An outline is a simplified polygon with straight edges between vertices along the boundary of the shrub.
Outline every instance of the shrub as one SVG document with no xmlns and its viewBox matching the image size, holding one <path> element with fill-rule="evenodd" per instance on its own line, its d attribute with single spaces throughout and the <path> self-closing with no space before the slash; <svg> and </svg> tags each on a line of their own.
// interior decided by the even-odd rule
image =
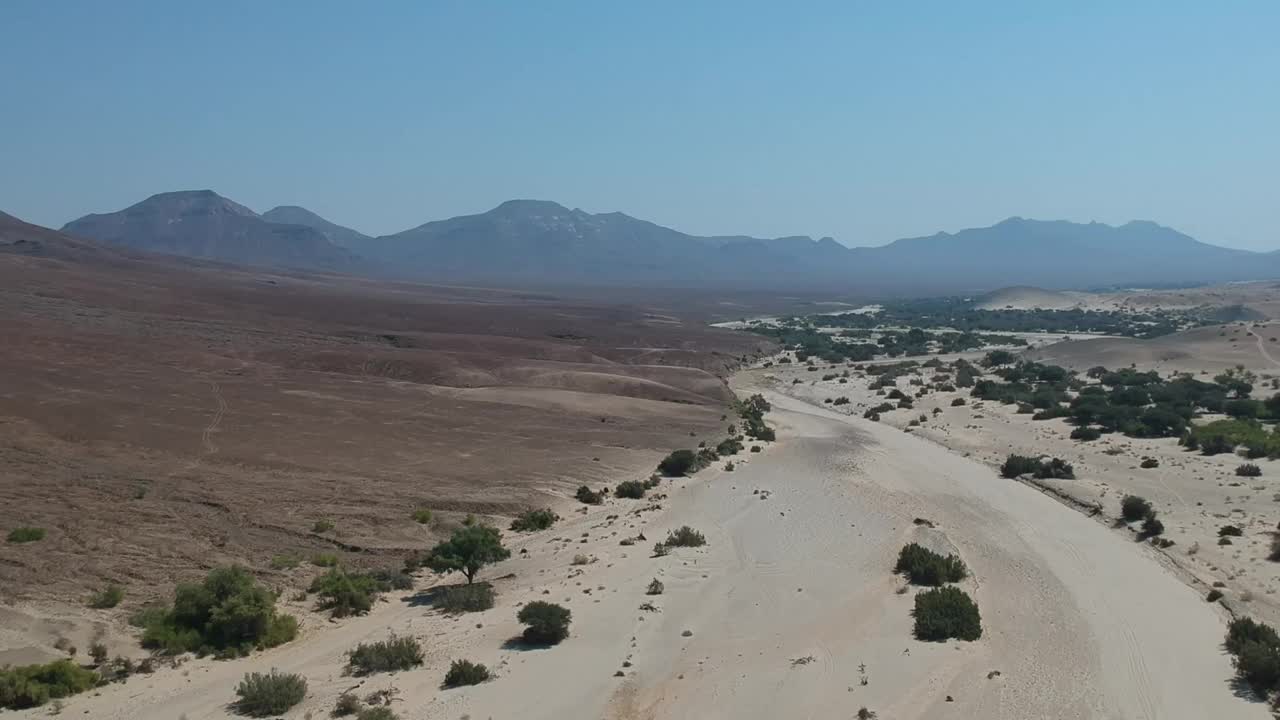
<svg viewBox="0 0 1280 720">
<path fill-rule="evenodd" d="M 1144 519 L 1154 511 L 1151 505 L 1146 499 L 1139 496 L 1129 495 L 1125 495 L 1121 502 L 1121 514 L 1124 520 L 1130 522 Z"/>
<path fill-rule="evenodd" d="M 412 517 L 414 521 L 420 524 L 429 524 L 433 517 L 432 511 L 430 509 L 420 508 L 412 512 Z"/>
<path fill-rule="evenodd" d="M 7 534 L 7 541 L 10 543 L 19 544 L 39 541 L 45 538 L 46 532 L 44 528 L 32 527 L 24 527 L 16 527 Z"/>
<path fill-rule="evenodd" d="M 333 568 L 315 579 L 308 591 L 319 596 L 320 600 L 318 608 L 331 611 L 332 617 L 338 618 L 363 614 L 369 611 L 379 591 L 378 583 L 371 576 L 355 573 L 349 573 L 341 568 Z"/>
<path fill-rule="evenodd" d="M 718 443 L 715 449 L 716 453 L 721 456 L 730 456 L 742 451 L 744 447 L 741 442 L 733 438 L 728 438 Z"/>
<path fill-rule="evenodd" d="M 670 550 L 668 546 L 661 542 L 659 542 L 654 545 L 653 557 L 663 557 L 669 554 Z"/>
<path fill-rule="evenodd" d="M 1249 463 L 1238 465 L 1235 470 L 1235 475 L 1243 477 L 1257 477 L 1261 476 L 1262 472 L 1261 468 L 1257 465 Z"/>
<path fill-rule="evenodd" d="M 275 595 L 256 583 L 248 571 L 242 567 L 231 566 L 212 570 L 201 584 L 182 583 L 176 587 L 172 609 L 152 609 L 135 616 L 134 621 L 144 623 L 143 646 L 168 654 L 216 652 L 221 657 L 244 655 L 255 649 L 271 647 L 293 640 L 297 633 L 297 621 L 292 616 L 275 613 Z"/>
<path fill-rule="evenodd" d="M 1159 466 L 1159 462 L 1154 458 L 1145 458 L 1140 462 L 1140 467 L 1144 469 L 1150 469 L 1155 468 Z"/>
<path fill-rule="evenodd" d="M 1145 519 L 1141 527 L 1141 535 L 1144 537 L 1155 537 L 1161 535 L 1164 531 L 1164 524 L 1159 520 L 1153 511 Z"/>
<path fill-rule="evenodd" d="M 643 498 L 646 491 L 646 486 L 642 481 L 634 480 L 629 480 L 619 483 L 615 490 L 615 496 L 619 498 L 638 499 Z"/>
<path fill-rule="evenodd" d="M 501 544 L 501 533 L 495 528 L 486 525 L 472 524 L 454 531 L 450 539 L 439 543 L 429 551 L 422 563 L 437 573 L 462 572 L 467 579 L 468 584 L 472 583 L 476 574 L 486 565 L 510 558 L 510 551 Z"/>
<path fill-rule="evenodd" d="M 1073 429 L 1069 435 L 1070 439 L 1082 441 L 1093 441 L 1099 439 L 1102 433 L 1099 429 L 1087 426 L 1081 426 Z"/>
<path fill-rule="evenodd" d="M 91 595 L 87 603 L 90 608 L 99 609 L 107 609 L 116 607 L 123 600 L 125 593 L 124 588 L 116 584 L 109 584 L 98 592 Z"/>
<path fill-rule="evenodd" d="M 659 579 L 654 578 L 647 587 L 646 592 L 647 595 L 659 595 L 663 593 L 665 588 L 663 583 Z"/>
<path fill-rule="evenodd" d="M 1219 590 L 1215 588 L 1210 590 L 1206 597 L 1206 602 L 1215 602 L 1219 600 L 1223 597 L 1223 593 Z"/>
<path fill-rule="evenodd" d="M 968 402 L 962 397 L 953 398 L 950 404 L 953 407 L 965 406 Z"/>
<path fill-rule="evenodd" d="M 603 493 L 593 491 L 587 486 L 584 485 L 579 487 L 574 497 L 582 503 L 590 505 L 598 505 L 603 503 L 604 496 Z"/>
<path fill-rule="evenodd" d="M 527 511 L 512 521 L 510 529 L 519 532 L 546 530 L 561 518 L 549 509 L 545 509 Z"/>
<path fill-rule="evenodd" d="M 1270 551 L 1268 557 L 1269 561 L 1280 561 L 1280 534 L 1272 535 L 1272 539 L 1270 547 Z"/>
<path fill-rule="evenodd" d="M 356 720 L 399 720 L 399 717 L 387 706 L 366 707 L 358 712 Z"/>
<path fill-rule="evenodd" d="M 695 453 L 690 450 L 677 450 L 672 452 L 658 464 L 658 470 L 668 476 L 683 476 L 696 470 L 697 459 Z"/>
<path fill-rule="evenodd" d="M 571 617 L 570 610 L 559 605 L 542 601 L 533 601 L 524 606 L 517 614 L 518 621 L 527 626 L 523 633 L 524 640 L 536 644 L 556 644 L 567 638 Z"/>
<path fill-rule="evenodd" d="M 98 642 L 91 644 L 89 654 L 95 666 L 99 666 L 105 663 L 108 658 L 108 650 L 105 644 Z"/>
<path fill-rule="evenodd" d="M 761 446 L 757 445 L 752 445 L 749 449 L 751 453 L 758 453 L 762 451 L 762 450 Z"/>
<path fill-rule="evenodd" d="M 1040 467 L 1040 462 L 1038 458 L 1010 454 L 999 470 L 1003 478 L 1015 478 L 1025 474 L 1030 474 L 1036 471 Z"/>
<path fill-rule="evenodd" d="M 668 547 L 698 547 L 706 544 L 705 536 L 701 533 L 686 525 L 674 531 L 669 532 L 668 536 L 663 544 Z"/>
<path fill-rule="evenodd" d="M 834 399 L 832 403 L 834 405 L 845 405 L 850 404 L 849 397 L 841 396 Z"/>
<path fill-rule="evenodd" d="M 311 558 L 311 563 L 319 567 L 335 567 L 339 564 L 339 560 L 336 554 L 330 553 L 318 553 Z"/>
<path fill-rule="evenodd" d="M 954 555 L 943 556 L 914 543 L 902 547 L 895 569 L 896 573 L 904 574 L 910 583 L 920 585 L 939 586 L 949 582 L 959 582 L 967 576 L 967 568 L 961 559 Z"/>
<path fill-rule="evenodd" d="M 483 611 L 494 607 L 495 597 L 494 591 L 490 583 L 481 583 L 441 588 L 433 595 L 433 606 L 445 613 L 454 614 Z"/>
<path fill-rule="evenodd" d="M 1232 525 L 1224 525 L 1219 529 L 1218 534 L 1219 537 L 1239 537 L 1243 536 L 1243 531 L 1240 527 Z"/>
<path fill-rule="evenodd" d="M 1233 619 L 1229 624 L 1227 636 L 1224 645 L 1229 653 L 1238 654 L 1246 642 L 1255 642 L 1269 645 L 1280 646 L 1280 635 L 1270 626 L 1264 623 L 1259 623 L 1247 617 Z"/>
<path fill-rule="evenodd" d="M 485 665 L 464 659 L 453 661 L 444 679 L 443 684 L 445 688 L 452 688 L 483 683 L 491 679 L 491 673 Z"/>
<path fill-rule="evenodd" d="M 945 586 L 922 592 L 916 596 L 913 614 L 915 619 L 914 635 L 917 639 L 927 641 L 941 641 L 952 638 L 970 641 L 977 640 L 982 634 L 980 614 L 977 606 L 965 592 L 954 586 Z"/>
<path fill-rule="evenodd" d="M 280 715 L 304 699 L 307 689 L 306 680 L 299 674 L 281 673 L 274 669 L 269 673 L 247 673 L 235 691 L 239 698 L 235 703 L 236 710 L 242 714 L 257 717 Z"/>
<path fill-rule="evenodd" d="M 362 675 L 399 670 L 407 670 L 423 663 L 423 655 L 420 644 L 415 638 L 391 636 L 387 640 L 360 644 L 348 653 L 348 667 L 354 675 Z"/>
<path fill-rule="evenodd" d="M 335 707 L 331 714 L 335 717 L 340 717 L 357 714 L 363 709 L 363 705 L 358 696 L 350 692 L 345 692 L 340 694 L 336 702 Z"/>
<path fill-rule="evenodd" d="M 314 522 L 312 530 L 315 533 L 325 533 L 333 530 L 335 526 L 331 520 L 325 519 L 319 519 Z"/>
<path fill-rule="evenodd" d="M 1235 654 L 1233 661 L 1237 676 L 1258 694 L 1265 694 L 1280 686 L 1280 646 L 1246 640 Z"/>
<path fill-rule="evenodd" d="M 0 708 L 22 709 L 43 705 L 51 700 L 63 698 L 91 689 L 97 685 L 100 679 L 98 674 L 77 665 L 71 661 L 64 659 L 41 665 L 30 665 L 14 667 L 0 666 Z"/>
</svg>

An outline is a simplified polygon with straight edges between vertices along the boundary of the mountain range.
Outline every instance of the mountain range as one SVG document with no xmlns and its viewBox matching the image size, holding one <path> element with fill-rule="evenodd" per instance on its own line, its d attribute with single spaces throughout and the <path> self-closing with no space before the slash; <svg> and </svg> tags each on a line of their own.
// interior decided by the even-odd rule
<svg viewBox="0 0 1280 720">
<path fill-rule="evenodd" d="M 881 247 L 849 248 L 830 238 L 795 236 L 766 239 L 743 236 L 695 236 L 617 212 L 594 214 L 542 200 L 510 200 L 487 212 L 434 221 L 391 235 L 372 237 L 329 221 L 300 206 L 282 206 L 259 214 L 209 190 L 161 193 L 118 212 L 85 216 L 61 228 L 69 234 L 135 249 L 252 265 L 348 272 L 405 279 L 538 286 L 565 285 L 839 291 L 883 295 L 962 293 L 1015 285 L 1032 285 L 1053 289 L 1176 285 L 1280 277 L 1280 255 L 1212 246 L 1154 222 L 1136 221 L 1117 226 L 1010 218 L 989 227 L 899 240 Z"/>
</svg>

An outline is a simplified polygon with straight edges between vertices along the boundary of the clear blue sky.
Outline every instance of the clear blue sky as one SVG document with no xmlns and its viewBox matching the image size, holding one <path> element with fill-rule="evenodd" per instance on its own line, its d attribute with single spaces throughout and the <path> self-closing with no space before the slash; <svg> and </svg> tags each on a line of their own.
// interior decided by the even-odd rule
<svg viewBox="0 0 1280 720">
<path fill-rule="evenodd" d="M 760 2 L 339 2 L 264 0 L 173 2 L 3 0 L 0 14 L 0 209 L 54 227 L 85 213 L 117 210 L 160 190 L 210 188 L 262 212 L 277 204 L 300 204 L 370 234 L 391 233 L 433 219 L 482 211 L 510 197 L 550 199 L 594 212 L 618 210 L 693 233 L 832 236 L 849 245 L 881 244 L 896 238 L 990 224 L 1011 215 L 1117 223 L 1135 218 L 1157 220 L 1219 245 L 1280 249 L 1280 2 Z"/>
</svg>

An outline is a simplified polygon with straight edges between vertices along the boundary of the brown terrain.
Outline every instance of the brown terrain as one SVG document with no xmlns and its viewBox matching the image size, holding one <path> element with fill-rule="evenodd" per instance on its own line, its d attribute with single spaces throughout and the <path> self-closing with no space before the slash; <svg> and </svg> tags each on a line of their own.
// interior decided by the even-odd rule
<svg viewBox="0 0 1280 720">
<path fill-rule="evenodd" d="M 270 581 L 272 556 L 333 552 L 355 565 L 397 565 L 408 553 L 425 547 L 465 514 L 508 515 L 524 508 L 559 505 L 580 485 L 645 475 L 665 452 L 713 436 L 732 396 L 722 377 L 743 360 L 768 349 L 760 339 L 638 304 L 566 299 L 542 293 L 380 283 L 339 276 L 287 274 L 151 255 L 89 243 L 0 215 L 0 532 L 24 525 L 45 528 L 49 536 L 35 544 L 0 543 L 0 603 L 81 602 L 87 591 L 113 581 L 129 588 L 124 611 L 222 562 L 241 562 Z M 436 519 L 426 527 L 410 518 L 415 508 L 433 509 Z M 314 532 L 320 519 L 333 522 L 332 531 Z"/>
</svg>

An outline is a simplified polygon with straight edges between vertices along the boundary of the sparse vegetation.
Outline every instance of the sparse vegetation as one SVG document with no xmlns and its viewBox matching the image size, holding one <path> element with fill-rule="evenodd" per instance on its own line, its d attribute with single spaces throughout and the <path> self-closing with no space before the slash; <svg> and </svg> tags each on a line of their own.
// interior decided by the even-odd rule
<svg viewBox="0 0 1280 720">
<path fill-rule="evenodd" d="M 580 502 L 590 505 L 598 505 L 603 503 L 604 497 L 603 493 L 593 491 L 587 486 L 584 485 L 579 487 L 574 497 Z"/>
<path fill-rule="evenodd" d="M 465 585 L 439 588 L 433 596 L 433 606 L 445 613 L 454 614 L 483 611 L 490 609 L 494 606 L 495 598 L 495 592 L 490 584 L 483 582 Z"/>
<path fill-rule="evenodd" d="M 1125 495 L 1121 502 L 1121 514 L 1123 519 L 1128 522 L 1133 522 L 1144 519 L 1153 512 L 1153 508 L 1147 500 L 1139 496 L 1131 495 Z"/>
<path fill-rule="evenodd" d="M 1265 696 L 1280 690 L 1280 637 L 1272 627 L 1247 617 L 1241 617 L 1230 621 L 1224 646 L 1232 655 L 1237 677 L 1256 692 Z"/>
<path fill-rule="evenodd" d="M 112 583 L 107 585 L 101 590 L 92 594 L 87 603 L 90 608 L 97 609 L 107 609 L 116 607 L 123 599 L 125 595 L 125 591 L 123 587 L 117 584 Z"/>
<path fill-rule="evenodd" d="M 1067 479 L 1075 479 L 1073 467 L 1068 463 L 1058 458 L 1052 458 L 1047 461 L 1040 458 L 1010 454 L 1000 468 L 1001 475 L 1006 478 L 1015 478 L 1028 474 L 1040 479 L 1054 478 Z"/>
<path fill-rule="evenodd" d="M 686 525 L 674 531 L 669 532 L 667 539 L 662 543 L 667 547 L 698 547 L 706 544 L 705 536 L 701 533 Z"/>
<path fill-rule="evenodd" d="M 247 673 L 235 691 L 239 699 L 233 704 L 239 713 L 255 717 L 265 717 L 280 715 L 303 700 L 306 696 L 307 686 L 306 680 L 299 674 L 281 673 L 274 669 L 267 673 Z"/>
<path fill-rule="evenodd" d="M 647 489 L 646 485 L 643 481 L 635 480 L 628 480 L 619 483 L 614 492 L 615 496 L 619 498 L 634 499 L 642 499 Z"/>
<path fill-rule="evenodd" d="M 1151 469 L 1159 467 L 1159 463 L 1157 459 L 1148 457 L 1143 459 L 1140 464 L 1141 469 Z"/>
<path fill-rule="evenodd" d="M 1246 463 L 1240 465 L 1235 468 L 1235 475 L 1242 477 L 1257 477 L 1261 476 L 1262 472 L 1261 468 L 1257 464 Z"/>
<path fill-rule="evenodd" d="M 517 532 L 526 532 L 550 529 L 560 518 L 557 514 L 547 508 L 543 509 L 526 511 L 512 521 L 510 529 Z"/>
<path fill-rule="evenodd" d="M 348 653 L 348 668 L 353 674 L 362 675 L 410 669 L 423 663 L 423 655 L 420 643 L 414 638 L 393 635 L 386 640 L 360 644 Z"/>
<path fill-rule="evenodd" d="M 658 469 L 662 474 L 673 477 L 681 477 L 696 471 L 697 457 L 693 450 L 682 449 L 673 451 L 658 464 Z"/>
<path fill-rule="evenodd" d="M 967 569 L 963 561 L 955 555 L 943 556 L 915 543 L 911 543 L 902 548 L 894 570 L 897 573 L 905 575 L 910 583 L 918 585 L 939 586 L 949 582 L 959 582 L 967 576 Z"/>
<path fill-rule="evenodd" d="M 256 583 L 248 571 L 242 567 L 231 566 L 213 569 L 201 584 L 182 583 L 176 587 L 172 609 L 152 609 L 134 616 L 144 624 L 142 646 L 167 654 L 194 652 L 201 654 L 215 653 L 220 657 L 244 656 L 254 649 L 272 647 L 294 639 L 297 633 L 297 619 L 276 612 L 274 594 Z"/>
<path fill-rule="evenodd" d="M 472 524 L 456 530 L 449 539 L 434 546 L 421 561 L 423 565 L 438 573 L 462 572 L 467 579 L 468 584 L 473 582 L 476 574 L 485 566 L 509 558 L 511 553 L 502 545 L 501 534 L 496 528 L 481 524 Z"/>
<path fill-rule="evenodd" d="M 461 659 L 453 661 L 444 679 L 443 686 L 447 688 L 452 688 L 483 683 L 491 679 L 491 673 L 485 665 Z"/>
<path fill-rule="evenodd" d="M 335 527 L 334 523 L 330 520 L 326 519 L 319 519 L 314 522 L 312 529 L 313 533 L 324 533 L 332 531 Z"/>
<path fill-rule="evenodd" d="M 343 717 L 357 714 L 364 708 L 363 704 L 356 694 L 349 692 L 345 692 L 340 694 L 335 704 L 334 709 L 331 714 L 335 717 Z"/>
<path fill-rule="evenodd" d="M 665 588 L 663 583 L 659 579 L 653 578 L 647 587 L 646 592 L 647 595 L 658 595 L 663 594 Z"/>
<path fill-rule="evenodd" d="M 8 533 L 7 538 L 8 542 L 14 544 L 20 544 L 40 541 L 45 538 L 46 532 L 44 528 L 23 526 L 15 528 Z"/>
<path fill-rule="evenodd" d="M 980 614 L 977 606 L 967 593 L 954 586 L 944 586 L 922 592 L 916 596 L 913 614 L 915 621 L 914 635 L 917 639 L 927 641 L 941 641 L 951 638 L 972 641 L 981 637 L 982 632 Z"/>
<path fill-rule="evenodd" d="M 557 644 L 568 637 L 571 614 L 570 610 L 559 605 L 542 601 L 532 601 L 523 607 L 517 614 L 518 621 L 527 626 L 523 633 L 523 638 L 529 643 L 550 645 Z"/>
<path fill-rule="evenodd" d="M 41 665 L 30 665 L 14 667 L 6 666 L 0 667 L 0 708 L 19 709 L 35 707 L 89 690 L 96 686 L 101 678 L 97 673 L 80 667 L 71 661 L 64 659 Z"/>
<path fill-rule="evenodd" d="M 417 523 L 426 525 L 431 523 L 433 516 L 431 509 L 420 508 L 413 511 L 412 518 Z"/>
</svg>

